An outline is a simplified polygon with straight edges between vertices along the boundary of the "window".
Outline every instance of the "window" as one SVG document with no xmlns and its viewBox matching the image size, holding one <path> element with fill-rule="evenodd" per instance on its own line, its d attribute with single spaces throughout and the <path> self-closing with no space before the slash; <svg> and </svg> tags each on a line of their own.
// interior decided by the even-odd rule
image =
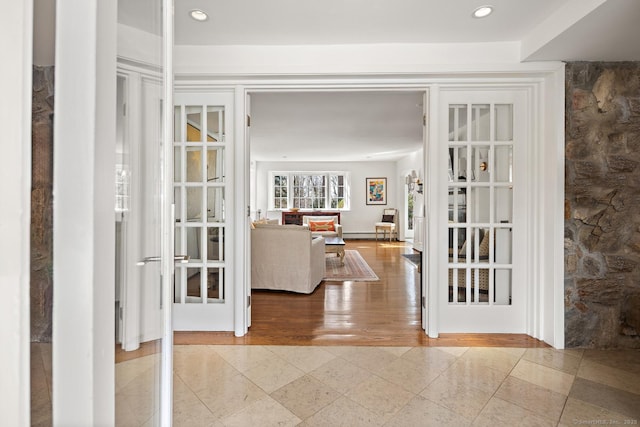
<svg viewBox="0 0 640 427">
<path fill-rule="evenodd" d="M 308 210 L 325 209 L 347 210 L 349 206 L 349 197 L 348 172 L 327 172 L 316 171 L 312 172 L 271 172 L 270 187 L 270 210 L 281 210 L 296 208 Z"/>
</svg>

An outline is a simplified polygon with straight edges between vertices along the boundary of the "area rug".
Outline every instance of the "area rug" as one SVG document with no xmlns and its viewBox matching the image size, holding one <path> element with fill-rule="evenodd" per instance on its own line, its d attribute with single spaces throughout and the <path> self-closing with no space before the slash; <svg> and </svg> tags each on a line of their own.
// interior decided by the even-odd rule
<svg viewBox="0 0 640 427">
<path fill-rule="evenodd" d="M 379 278 L 366 262 L 357 250 L 345 250 L 344 265 L 341 265 L 340 258 L 333 254 L 327 254 L 326 259 L 326 270 L 325 281 L 377 281 Z"/>
</svg>

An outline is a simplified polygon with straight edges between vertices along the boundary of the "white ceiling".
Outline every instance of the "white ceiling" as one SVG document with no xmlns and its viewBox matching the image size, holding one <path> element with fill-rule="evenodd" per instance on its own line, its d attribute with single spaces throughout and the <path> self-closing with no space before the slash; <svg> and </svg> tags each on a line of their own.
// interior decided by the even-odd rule
<svg viewBox="0 0 640 427">
<path fill-rule="evenodd" d="M 396 43 L 454 43 L 521 42 L 523 60 L 566 60 L 611 61 L 640 60 L 640 25 L 636 24 L 640 16 L 640 1 L 636 0 L 393 0 L 325 0 L 321 2 L 308 0 L 175 0 L 175 41 L 177 45 L 274 45 Z M 149 18 L 149 12 L 157 8 L 158 0 L 119 0 L 118 22 L 150 32 L 158 33 L 159 25 Z M 487 3 L 494 6 L 495 12 L 486 19 L 473 19 L 470 14 L 477 7 Z M 202 9 L 210 15 L 206 22 L 196 22 L 190 18 L 188 12 L 193 9 Z M 36 0 L 36 2 L 49 2 L 54 0 Z"/>
<path fill-rule="evenodd" d="M 423 94 L 419 92 L 380 92 L 301 92 L 257 93 L 251 94 L 251 118 L 250 139 L 252 160 L 265 161 L 366 161 L 395 160 L 421 149 L 423 138 Z"/>
<path fill-rule="evenodd" d="M 640 60 L 640 0 L 322 0 L 175 0 L 175 41 L 177 45 L 274 45 L 396 43 L 458 43 L 519 42 L 522 60 L 599 61 Z M 420 146 L 422 140 L 421 111 L 421 94 L 393 93 L 308 94 L 294 93 L 259 93 L 252 97 L 252 142 L 254 158 L 262 160 L 299 160 L 308 155 L 309 147 L 323 146 L 323 150 L 313 152 L 314 160 L 344 160 L 392 158 Z M 150 11 L 158 9 L 159 0 L 118 0 L 118 19 L 120 23 L 158 34 L 160 26 L 149 17 Z M 474 8 L 487 3 L 495 6 L 495 13 L 481 21 L 470 16 Z M 206 11 L 210 17 L 206 22 L 196 22 L 189 18 L 188 11 L 198 8 Z M 46 26 L 35 25 L 35 42 L 52 39 L 51 35 L 38 33 Z M 35 0 L 36 9 L 55 0 Z"/>
<path fill-rule="evenodd" d="M 474 9 L 483 4 L 484 0 L 327 0 L 320 1 L 282 0 L 256 1 L 246 0 L 177 0 L 175 10 L 176 32 L 176 43 L 194 45 L 230 45 L 243 44 L 260 45 L 382 43 L 427 43 L 519 41 L 540 22 L 568 0 L 492 0 L 488 2 L 495 6 L 495 13 L 485 20 L 474 19 L 471 15 Z M 210 20 L 196 24 L 188 15 L 189 11 L 198 8 L 210 14 Z"/>
<path fill-rule="evenodd" d="M 284 0 L 175 0 L 175 40 L 177 45 L 274 45 L 400 43 L 455 43 L 520 42 L 522 60 L 601 60 L 605 61 L 640 60 L 640 0 L 326 0 L 322 1 Z M 311 159 L 321 161 L 362 161 L 398 158 L 422 145 L 422 102 L 420 93 L 261 93 L 252 95 L 251 158 L 264 161 L 298 161 Z M 119 20 L 127 25 L 136 26 L 141 14 L 154 0 L 120 0 Z M 495 6 L 495 12 L 485 20 L 470 17 L 475 8 L 486 3 Z M 194 22 L 187 12 L 199 8 L 210 14 L 206 22 Z M 152 32 L 156 29 L 148 26 L 144 30 Z"/>
</svg>

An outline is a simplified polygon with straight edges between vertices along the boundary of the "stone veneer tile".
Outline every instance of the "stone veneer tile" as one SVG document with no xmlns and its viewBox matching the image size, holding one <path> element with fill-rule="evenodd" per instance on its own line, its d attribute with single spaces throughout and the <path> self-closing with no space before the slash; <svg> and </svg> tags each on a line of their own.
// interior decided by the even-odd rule
<svg viewBox="0 0 640 427">
<path fill-rule="evenodd" d="M 292 426 L 296 426 L 302 421 L 275 400 L 267 396 L 259 400 L 254 402 L 241 410 L 223 419 L 222 424 L 229 427 L 266 426 L 279 426 L 283 427 Z"/>
<path fill-rule="evenodd" d="M 486 348 L 478 347 L 476 348 L 471 348 L 462 355 L 459 360 L 472 361 L 474 362 L 476 366 L 481 366 L 501 371 L 506 373 L 510 372 L 520 359 L 520 356 L 495 348 Z"/>
<path fill-rule="evenodd" d="M 189 388 L 196 392 L 212 387 L 216 387 L 224 378 L 231 378 L 237 376 L 239 372 L 220 356 L 215 352 L 206 346 L 193 346 L 198 348 L 187 349 L 183 348 L 174 350 L 174 371 L 185 383 Z"/>
<path fill-rule="evenodd" d="M 634 349 L 625 350 L 621 349 L 617 350 L 598 350 L 590 349 L 584 351 L 584 360 L 590 362 L 596 363 L 636 374 L 640 374 L 640 350 L 632 350 Z"/>
<path fill-rule="evenodd" d="M 588 380 L 581 378 L 576 378 L 569 396 L 573 398 L 599 406 L 613 412 L 629 416 L 640 421 L 640 395 L 632 393 Z"/>
<path fill-rule="evenodd" d="M 193 398 L 197 398 L 196 393 L 188 387 L 186 383 L 174 372 L 173 379 L 173 400 L 174 404 L 175 404 L 184 400 L 188 400 Z"/>
<path fill-rule="evenodd" d="M 440 376 L 430 384 L 425 390 L 420 393 L 421 396 L 431 401 L 447 408 L 468 419 L 474 419 L 481 411 L 492 396 L 493 392 L 487 392 L 470 386 L 466 384 L 457 382 L 453 383 L 446 377 Z"/>
<path fill-rule="evenodd" d="M 527 349 L 526 348 L 508 347 L 494 347 L 496 348 L 491 348 L 500 351 L 514 357 L 520 358 L 523 356 Z"/>
<path fill-rule="evenodd" d="M 577 374 L 577 376 L 583 378 L 636 394 L 640 394 L 640 374 L 633 373 L 601 364 L 586 360 L 582 362 Z"/>
<path fill-rule="evenodd" d="M 430 364 L 417 364 L 402 358 L 400 358 L 375 373 L 377 375 L 399 386 L 408 391 L 416 394 L 422 391 L 431 382 L 440 375 L 440 371 L 436 370 Z"/>
<path fill-rule="evenodd" d="M 347 392 L 345 396 L 359 404 L 383 419 L 387 420 L 401 409 L 414 395 L 414 394 L 403 389 L 399 386 L 376 376 L 373 376 Z"/>
<path fill-rule="evenodd" d="M 534 413 L 523 408 L 498 398 L 492 398 L 474 421 L 473 426 L 485 427 L 505 426 L 534 427 L 556 427 L 556 422 L 539 416 Z"/>
<path fill-rule="evenodd" d="M 375 372 L 380 369 L 382 369 L 387 365 L 398 359 L 398 356 L 395 355 L 378 347 L 354 347 L 349 351 L 345 352 L 340 356 L 344 359 L 371 372 Z"/>
<path fill-rule="evenodd" d="M 541 387 L 526 381 L 521 380 L 510 375 L 503 383 L 495 394 L 496 397 L 519 406 L 532 412 L 541 417 L 547 418 L 555 422 L 559 421 L 561 415 L 567 398 L 565 395 Z"/>
<path fill-rule="evenodd" d="M 123 387 L 116 392 L 116 402 L 129 407 L 131 413 L 135 418 L 139 425 L 153 417 L 157 410 L 155 406 L 155 398 L 156 392 L 155 388 L 157 384 L 157 373 L 155 369 L 148 369 L 143 371 L 136 376 Z"/>
<path fill-rule="evenodd" d="M 332 427 L 343 426 L 347 427 L 364 426 L 381 426 L 385 422 L 382 418 L 371 411 L 344 396 L 342 396 L 329 405 L 317 412 L 316 414 L 305 420 L 298 426 L 303 427 Z"/>
<path fill-rule="evenodd" d="M 437 350 L 445 352 L 450 354 L 456 357 L 459 357 L 463 355 L 469 348 L 470 347 L 437 347 Z"/>
<path fill-rule="evenodd" d="M 182 388 L 176 397 L 174 393 L 173 412 L 173 426 L 223 426 L 206 406 L 204 403 L 202 403 L 194 393 L 186 393 Z M 127 425 L 125 424 L 117 424 L 120 425 Z"/>
<path fill-rule="evenodd" d="M 396 357 L 400 357 L 404 354 L 412 349 L 412 347 L 380 347 L 381 350 L 388 352 L 396 356 Z"/>
<path fill-rule="evenodd" d="M 574 426 L 577 425 L 624 425 L 625 421 L 631 425 L 629 416 L 610 411 L 602 407 L 569 397 L 566 402 L 564 410 L 560 420 L 560 425 Z M 634 420 L 640 424 L 640 420 Z"/>
<path fill-rule="evenodd" d="M 467 419 L 453 411 L 430 401 L 421 396 L 416 396 L 404 407 L 385 424 L 385 427 L 401 427 L 431 425 L 441 427 L 462 427 L 471 425 L 471 420 Z"/>
<path fill-rule="evenodd" d="M 473 387 L 489 393 L 494 393 L 508 374 L 508 372 L 486 367 L 476 359 L 472 359 L 460 358 L 443 373 L 441 377 L 446 378 L 449 382 Z"/>
<path fill-rule="evenodd" d="M 535 384 L 539 386 L 567 396 L 571 388 L 575 376 L 560 371 L 525 360 L 521 360 L 512 371 L 510 375 L 523 380 Z"/>
<path fill-rule="evenodd" d="M 581 357 L 571 353 L 562 350 L 558 350 L 551 348 L 534 348 L 530 349 L 527 349 L 523 357 L 523 359 L 545 366 L 565 372 L 575 376 L 577 372 L 581 361 Z"/>
<path fill-rule="evenodd" d="M 210 347 L 231 365 L 241 372 L 245 372 L 250 369 L 261 364 L 266 360 L 276 357 L 274 353 L 262 346 L 250 346 L 228 345 L 216 345 Z"/>
<path fill-rule="evenodd" d="M 136 408 L 131 407 L 126 396 L 116 393 L 115 398 L 115 425 L 120 426 L 141 426 L 147 419 L 141 419 L 137 413 Z M 52 426 L 51 420 L 49 420 L 49 426 Z M 34 424 L 32 419 L 32 425 L 38 425 L 38 423 Z"/>
<path fill-rule="evenodd" d="M 243 409 L 250 404 L 267 396 L 265 392 L 241 374 L 239 374 L 235 377 L 229 378 L 224 378 L 217 384 L 213 384 L 207 389 L 197 392 L 197 396 L 209 409 L 216 419 L 220 419 Z"/>
<path fill-rule="evenodd" d="M 341 396 L 341 394 L 308 374 L 288 384 L 272 393 L 270 396 L 280 403 L 298 417 L 303 420 L 311 416 Z"/>
<path fill-rule="evenodd" d="M 146 371 L 152 370 L 159 361 L 157 355 L 148 355 L 124 362 L 118 363 L 115 366 L 115 391 L 118 392 L 142 373 Z"/>
<path fill-rule="evenodd" d="M 304 372 L 279 357 L 274 355 L 274 357 L 266 359 L 260 364 L 244 372 L 243 374 L 266 392 L 270 393 L 299 378 L 304 376 Z"/>
<path fill-rule="evenodd" d="M 443 372 L 451 366 L 458 358 L 454 355 L 439 348 L 421 347 L 415 347 L 401 356 L 402 358 L 418 365 L 428 366 L 431 372 Z"/>
<path fill-rule="evenodd" d="M 268 349 L 279 356 L 286 361 L 290 363 L 306 373 L 311 372 L 329 361 L 335 359 L 337 356 L 322 348 L 310 346 L 269 346 Z"/>
<path fill-rule="evenodd" d="M 341 358 L 337 358 L 328 362 L 310 373 L 310 375 L 332 388 L 341 393 L 345 393 L 362 382 L 368 379 L 372 374 L 366 370 L 347 361 Z"/>
</svg>

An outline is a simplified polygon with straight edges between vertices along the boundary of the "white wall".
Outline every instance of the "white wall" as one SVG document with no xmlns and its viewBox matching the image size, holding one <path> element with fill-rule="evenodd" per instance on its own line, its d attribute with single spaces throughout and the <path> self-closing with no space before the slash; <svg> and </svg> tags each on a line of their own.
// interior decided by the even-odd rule
<svg viewBox="0 0 640 427">
<path fill-rule="evenodd" d="M 31 0 L 19 1 L 4 1 L 0 18 L 0 48 L 5 66 L 0 68 L 0 124 L 3 130 L 3 137 L 0 143 L 4 160 L 0 172 L 0 194 L 2 198 L 0 213 L 0 269 L 0 338 L 3 347 L 0 353 L 0 364 L 2 371 L 0 382 L 0 413 L 2 417 L 0 424 L 21 427 L 30 425 L 30 338 L 29 315 L 30 255 L 31 135 L 32 53 L 32 28 L 33 4 Z"/>
<path fill-rule="evenodd" d="M 420 180 L 424 183 L 425 172 L 423 163 L 424 161 L 424 150 L 420 149 L 414 153 L 412 153 L 400 159 L 397 163 L 398 185 L 396 190 L 398 194 L 404 196 L 404 192 L 406 184 L 404 178 L 414 170 L 415 170 Z M 398 204 L 399 214 L 401 219 L 399 224 L 400 230 L 399 237 L 402 241 L 406 236 L 404 235 L 406 226 L 405 222 L 406 214 L 406 201 L 398 199 Z M 424 216 L 424 193 L 421 194 L 416 191 L 414 193 L 414 216 Z"/>
<path fill-rule="evenodd" d="M 395 160 L 387 162 L 256 162 L 256 172 L 255 193 L 256 206 L 251 207 L 252 212 L 260 208 L 264 217 L 266 213 L 269 218 L 281 219 L 281 211 L 268 211 L 268 183 L 270 171 L 345 171 L 351 173 L 351 207 L 349 211 L 341 211 L 341 221 L 344 237 L 373 237 L 374 233 L 373 224 L 381 220 L 383 208 L 395 208 L 402 200 L 402 194 L 398 194 L 397 188 L 399 179 Z M 388 197 L 387 205 L 366 205 L 366 181 L 367 177 L 387 177 Z"/>
<path fill-rule="evenodd" d="M 388 73 L 448 71 L 498 71 L 505 68 L 506 63 L 510 67 L 520 62 L 520 42 L 497 42 L 493 43 L 434 43 L 430 44 L 412 43 L 405 44 L 399 43 L 377 44 L 273 46 L 240 45 L 232 46 L 175 46 L 175 71 L 179 74 L 214 75 L 218 74 L 233 75 L 306 74 L 315 75 L 327 73 Z"/>
</svg>

